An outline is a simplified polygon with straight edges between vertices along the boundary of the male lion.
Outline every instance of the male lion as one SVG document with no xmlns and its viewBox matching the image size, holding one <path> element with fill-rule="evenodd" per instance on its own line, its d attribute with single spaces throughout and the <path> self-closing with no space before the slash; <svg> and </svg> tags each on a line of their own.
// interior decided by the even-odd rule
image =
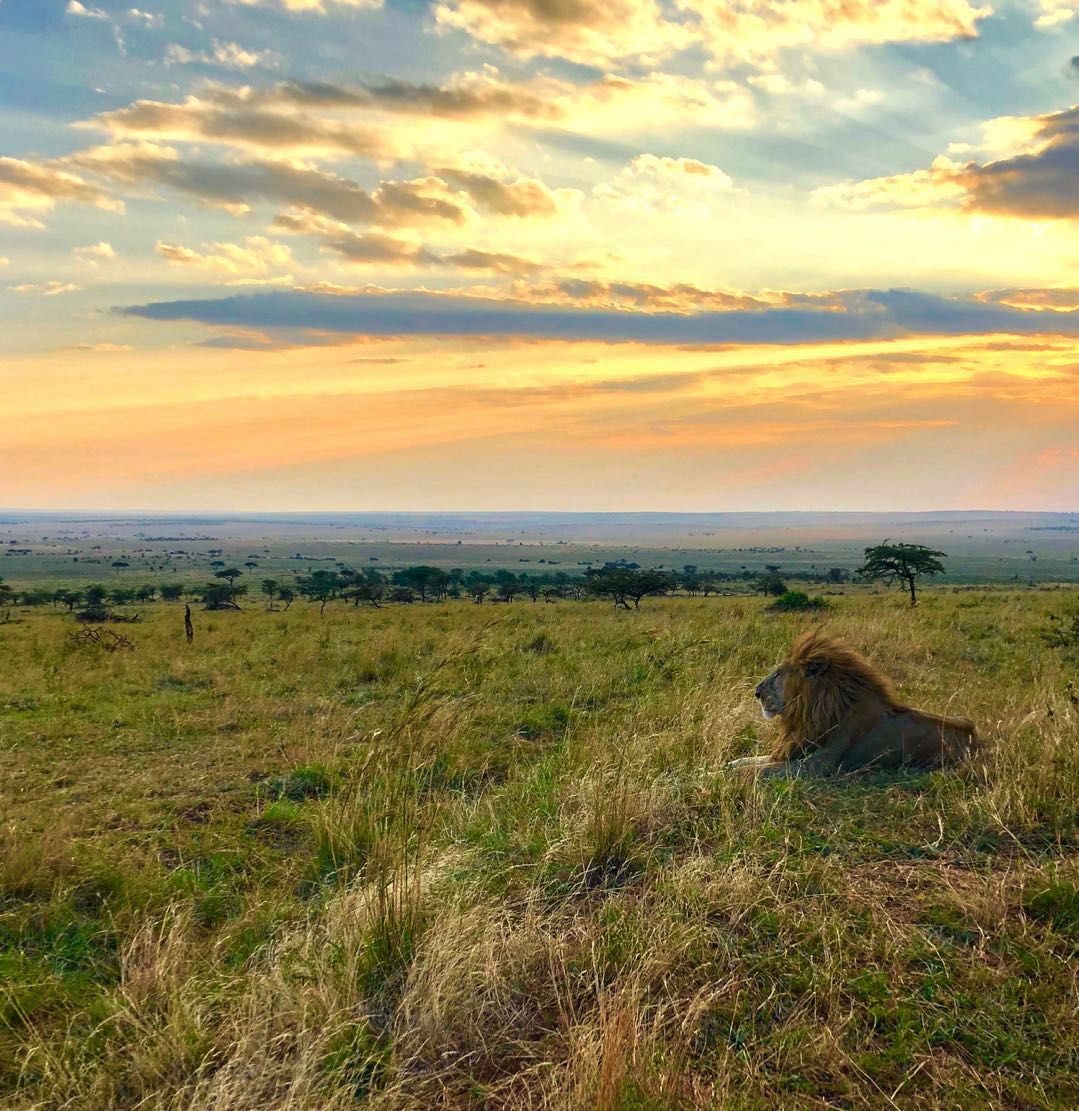
<svg viewBox="0 0 1079 1111">
<path fill-rule="evenodd" d="M 962 761 L 974 752 L 978 742 L 974 725 L 967 719 L 938 716 L 900 704 L 890 681 L 858 653 L 839 642 L 813 631 L 798 638 L 787 660 L 758 685 L 755 692 L 766 720 L 779 716 L 780 734 L 769 756 L 733 760 L 728 767 L 745 769 L 759 776 L 785 778 L 807 775 L 827 775 L 863 769 L 936 768 Z"/>
</svg>

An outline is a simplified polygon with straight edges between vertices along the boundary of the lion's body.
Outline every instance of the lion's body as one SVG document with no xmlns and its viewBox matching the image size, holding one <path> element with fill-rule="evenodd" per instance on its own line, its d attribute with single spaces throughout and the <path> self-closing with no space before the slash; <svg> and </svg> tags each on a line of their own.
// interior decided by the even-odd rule
<svg viewBox="0 0 1079 1111">
<path fill-rule="evenodd" d="M 870 663 L 847 646 L 813 632 L 800 637 L 787 660 L 756 688 L 766 717 L 779 717 L 779 735 L 769 758 L 735 762 L 765 775 L 828 774 L 866 769 L 937 768 L 965 760 L 978 745 L 974 725 L 966 719 L 943 717 L 909 707 L 899 702 L 891 682 Z"/>
</svg>

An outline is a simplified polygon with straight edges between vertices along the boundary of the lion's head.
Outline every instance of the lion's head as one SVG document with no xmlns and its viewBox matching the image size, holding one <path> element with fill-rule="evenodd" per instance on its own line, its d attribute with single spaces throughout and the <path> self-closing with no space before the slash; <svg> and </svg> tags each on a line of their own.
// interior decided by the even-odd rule
<svg viewBox="0 0 1079 1111">
<path fill-rule="evenodd" d="M 780 733 L 772 752 L 773 760 L 786 760 L 807 755 L 821 744 L 830 730 L 846 718 L 854 707 L 870 699 L 890 708 L 898 706 L 894 690 L 889 680 L 853 649 L 817 632 L 809 632 L 799 637 L 785 661 L 757 685 L 755 692 L 765 718 L 780 718 Z"/>
</svg>

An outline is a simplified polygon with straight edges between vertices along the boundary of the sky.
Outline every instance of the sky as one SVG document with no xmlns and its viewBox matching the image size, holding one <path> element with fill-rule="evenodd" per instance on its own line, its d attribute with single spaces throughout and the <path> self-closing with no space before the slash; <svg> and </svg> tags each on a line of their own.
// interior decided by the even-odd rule
<svg viewBox="0 0 1079 1111">
<path fill-rule="evenodd" d="M 0 508 L 150 510 L 728 510 L 1079 509 L 1079 0 L 160 0 L 0 0 Z"/>
</svg>

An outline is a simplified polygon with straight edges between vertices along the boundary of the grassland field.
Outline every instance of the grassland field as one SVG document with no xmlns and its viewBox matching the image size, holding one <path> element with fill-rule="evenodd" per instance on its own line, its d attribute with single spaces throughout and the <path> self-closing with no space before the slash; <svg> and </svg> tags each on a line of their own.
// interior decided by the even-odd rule
<svg viewBox="0 0 1079 1111">
<path fill-rule="evenodd" d="M 584 567 L 621 559 L 652 567 L 680 569 L 687 564 L 732 575 L 762 573 L 769 564 L 779 564 L 785 577 L 821 573 L 836 565 L 850 571 L 862 564 L 864 548 L 888 538 L 924 543 L 948 553 L 941 582 L 963 584 L 1078 582 L 1079 578 L 1079 515 L 993 514 L 862 515 L 820 514 L 677 515 L 653 520 L 651 515 L 491 515 L 481 519 L 460 515 L 389 515 L 260 519 L 240 518 L 38 518 L 0 514 L 0 576 L 16 585 L 81 587 L 93 582 L 121 585 L 169 581 L 189 584 L 206 581 L 214 558 L 243 569 L 246 582 L 305 573 L 340 562 L 356 569 L 370 566 L 389 571 L 416 564 L 483 572 L 503 567 L 519 572 L 581 574 Z"/>
<path fill-rule="evenodd" d="M 916 610 L 898 593 L 847 592 L 814 617 L 768 614 L 760 597 L 648 598 L 633 612 L 598 601 L 477 606 L 465 601 L 374 609 L 302 604 L 270 613 L 251 598 L 242 612 L 195 612 L 195 642 L 184 642 L 181 605 L 147 604 L 123 651 L 73 644 L 70 615 L 15 608 L 0 638 L 0 1105 L 13 1108 L 293 1109 L 388 1108 L 1076 1108 L 1079 1097 L 1079 654 L 1043 640 L 1051 615 L 1075 611 L 1079 590 L 926 590 Z M 871 656 L 915 706 L 973 717 L 990 752 L 984 769 L 767 784 L 750 784 L 724 771 L 728 759 L 765 749 L 770 734 L 751 692 L 802 629 L 821 624 Z"/>
</svg>

